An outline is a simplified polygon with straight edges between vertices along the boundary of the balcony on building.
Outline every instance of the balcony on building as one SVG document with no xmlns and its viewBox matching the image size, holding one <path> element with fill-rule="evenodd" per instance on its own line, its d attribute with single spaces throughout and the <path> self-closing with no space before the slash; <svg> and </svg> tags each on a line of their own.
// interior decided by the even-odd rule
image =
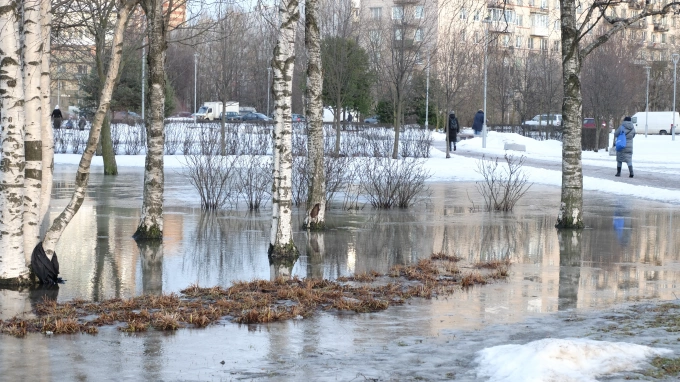
<svg viewBox="0 0 680 382">
<path fill-rule="evenodd" d="M 504 21 L 493 21 L 488 23 L 488 28 L 489 32 L 502 33 L 514 33 L 515 31 L 515 24 L 513 23 L 508 23 Z"/>
<path fill-rule="evenodd" d="M 533 36 L 548 37 L 549 35 L 549 28 L 544 26 L 533 26 L 532 25 L 530 34 Z"/>
<path fill-rule="evenodd" d="M 640 20 L 634 23 L 629 25 L 628 28 L 637 29 L 646 29 L 648 25 L 646 20 L 642 19 L 644 20 Z"/>
<path fill-rule="evenodd" d="M 662 42 L 649 42 L 648 44 L 648 48 L 650 49 L 663 50 L 667 49 L 667 44 Z"/>
<path fill-rule="evenodd" d="M 668 25 L 660 23 L 654 23 L 654 31 L 657 32 L 668 32 L 669 30 L 669 29 Z"/>
<path fill-rule="evenodd" d="M 487 0 L 487 8 L 512 9 L 515 4 L 515 0 Z"/>
</svg>

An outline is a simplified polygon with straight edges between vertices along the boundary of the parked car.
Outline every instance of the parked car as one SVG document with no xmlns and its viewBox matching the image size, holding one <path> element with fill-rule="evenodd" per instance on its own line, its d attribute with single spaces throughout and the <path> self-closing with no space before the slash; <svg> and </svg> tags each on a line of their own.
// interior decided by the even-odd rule
<svg viewBox="0 0 680 382">
<path fill-rule="evenodd" d="M 561 126 L 562 118 L 562 114 L 543 114 L 534 116 L 531 120 L 522 122 L 524 125 L 535 126 L 546 126 L 550 125 L 555 126 Z"/>
<path fill-rule="evenodd" d="M 242 119 L 242 117 L 240 113 L 231 111 L 229 111 L 225 113 L 227 114 L 220 114 L 220 118 L 222 118 L 226 121 L 241 121 Z"/>
<path fill-rule="evenodd" d="M 304 116 L 300 114 L 292 114 L 292 121 L 295 122 L 305 122 L 306 120 L 305 116 Z"/>
<path fill-rule="evenodd" d="M 595 119 L 593 118 L 584 118 L 583 124 L 583 128 L 595 128 Z M 606 122 L 602 121 L 601 126 L 602 128 L 606 128 Z"/>
<path fill-rule="evenodd" d="M 169 117 L 172 118 L 193 118 L 193 116 L 191 112 L 179 112 Z"/>
<path fill-rule="evenodd" d="M 364 123 L 371 124 L 375 124 L 379 123 L 379 119 L 377 115 L 375 115 L 370 117 L 369 117 L 364 120 Z"/>
<path fill-rule="evenodd" d="M 245 121 L 270 121 L 271 119 L 265 115 L 261 113 L 252 113 L 252 112 L 246 114 L 242 116 L 242 120 Z"/>
<path fill-rule="evenodd" d="M 134 112 L 130 111 L 116 111 L 113 116 L 113 120 L 115 121 L 132 124 L 134 123 L 138 123 L 142 122 L 142 117 L 138 114 Z"/>
</svg>

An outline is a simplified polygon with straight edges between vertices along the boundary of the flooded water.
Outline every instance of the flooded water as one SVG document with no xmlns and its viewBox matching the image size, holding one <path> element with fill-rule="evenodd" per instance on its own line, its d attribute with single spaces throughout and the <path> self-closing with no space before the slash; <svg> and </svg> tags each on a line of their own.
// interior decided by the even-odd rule
<svg viewBox="0 0 680 382">
<path fill-rule="evenodd" d="M 309 320 L 245 327 L 229 323 L 199 330 L 181 330 L 172 335 L 154 332 L 129 337 L 107 327 L 97 336 L 58 336 L 53 339 L 34 335 L 32 340 L 0 337 L 0 342 L 18 350 L 0 356 L 0 369 L 20 365 L 13 376 L 20 379 L 27 375 L 21 357 L 39 348 L 50 359 L 44 380 L 60 378 L 59 371 L 76 380 L 81 372 L 85 379 L 111 375 L 113 379 L 185 379 L 171 373 L 183 370 L 194 380 L 229 380 L 233 378 L 284 380 L 347 380 L 361 372 L 344 367 L 358 361 L 367 349 L 384 349 L 382 357 L 372 350 L 374 366 L 387 357 L 386 365 L 427 363 L 433 379 L 461 371 L 443 371 L 436 366 L 447 361 L 442 355 L 423 361 L 429 350 L 416 346 L 392 352 L 396 336 L 415 345 L 424 338 L 437 338 L 439 345 L 500 324 L 519 323 L 558 312 L 589 312 L 631 301 L 675 299 L 680 293 L 680 235 L 678 206 L 588 192 L 583 212 L 587 228 L 580 232 L 558 233 L 554 227 L 560 197 L 558 187 L 533 187 L 510 214 L 481 212 L 482 201 L 472 183 L 430 184 L 430 196 L 410 210 L 376 211 L 369 206 L 357 211 L 343 211 L 336 202 L 327 214 L 328 232 L 312 234 L 297 230 L 294 239 L 302 255 L 289 272 L 300 277 L 329 278 L 372 271 L 385 272 L 393 265 L 413 263 L 437 251 L 460 256 L 471 262 L 509 258 L 513 261 L 509 280 L 429 301 L 419 300 L 378 313 L 341 316 L 323 313 Z M 122 168 L 118 177 L 102 177 L 96 167 L 86 201 L 56 247 L 65 284 L 50 293 L 61 301 L 79 298 L 98 301 L 105 298 L 176 292 L 191 284 L 228 286 L 236 280 L 269 279 L 282 270 L 270 268 L 267 257 L 270 217 L 266 206 L 260 214 L 242 210 L 203 214 L 193 188 L 176 172 L 167 173 L 164 243 L 160 248 L 138 247 L 131 237 L 138 224 L 141 203 L 142 169 Z M 0 291 L 0 319 L 30 311 L 30 301 L 40 297 L 34 292 Z M 53 218 L 62 210 L 73 186 L 74 165 L 56 169 Z M 346 357 L 329 368 L 327 377 L 314 368 L 279 374 L 277 365 L 296 366 L 303 357 L 308 368 L 315 356 L 326 362 L 341 356 Z M 70 360 L 88 363 L 86 370 L 72 370 L 55 364 L 57 346 L 68 346 Z M 96 358 L 109 351 L 123 354 L 114 365 Z M 468 341 L 484 343 L 483 335 Z M 404 373 L 396 379 L 421 375 Z M 303 222 L 296 216 L 296 228 Z"/>
</svg>

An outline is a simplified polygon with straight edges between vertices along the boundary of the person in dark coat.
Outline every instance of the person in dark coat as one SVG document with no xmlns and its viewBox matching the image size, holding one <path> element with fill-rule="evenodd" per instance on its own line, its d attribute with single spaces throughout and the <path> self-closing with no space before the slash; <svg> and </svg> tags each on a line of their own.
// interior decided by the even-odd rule
<svg viewBox="0 0 680 382">
<path fill-rule="evenodd" d="M 53 119 L 53 128 L 58 130 L 61 126 L 62 120 L 63 120 L 63 116 L 60 110 L 58 105 L 56 105 L 55 108 L 51 114 L 51 116 Z"/>
<path fill-rule="evenodd" d="M 629 171 L 629 177 L 632 178 L 634 177 L 632 162 L 633 148 L 633 140 L 636 134 L 635 129 L 630 116 L 626 116 L 620 126 L 614 131 L 614 146 L 616 146 L 616 140 L 620 133 L 623 131 L 626 137 L 626 146 L 623 150 L 617 151 L 616 155 L 617 165 L 617 171 L 615 176 L 619 177 L 621 174 L 622 163 L 626 161 Z"/>
<path fill-rule="evenodd" d="M 480 135 L 483 128 L 484 123 L 485 119 L 484 113 L 482 109 L 479 109 L 477 113 L 475 114 L 472 128 L 473 128 L 475 136 L 476 135 Z"/>
<path fill-rule="evenodd" d="M 84 130 L 86 125 L 86 120 L 84 116 L 82 115 L 81 115 L 78 122 L 78 126 L 79 130 Z"/>
<path fill-rule="evenodd" d="M 451 145 L 453 145 L 453 151 L 456 151 L 457 134 L 460 130 L 459 123 L 454 111 L 451 111 L 449 115 L 448 124 L 449 151 L 451 149 Z"/>
</svg>

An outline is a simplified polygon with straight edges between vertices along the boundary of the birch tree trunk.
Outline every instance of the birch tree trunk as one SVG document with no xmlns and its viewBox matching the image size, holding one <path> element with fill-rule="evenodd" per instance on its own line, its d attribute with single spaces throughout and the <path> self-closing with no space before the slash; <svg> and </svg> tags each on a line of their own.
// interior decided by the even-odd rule
<svg viewBox="0 0 680 382">
<path fill-rule="evenodd" d="M 40 240 L 41 204 L 42 166 L 42 122 L 41 77 L 42 68 L 41 64 L 42 46 L 43 42 L 40 4 L 41 0 L 25 0 L 23 4 L 23 61 L 24 93 L 25 99 L 24 108 L 26 129 L 24 138 L 25 150 L 23 230 L 25 249 L 34 248 Z M 24 250 L 26 264 L 30 263 L 31 251 Z"/>
<path fill-rule="evenodd" d="M 279 16 L 280 26 L 277 43 L 274 49 L 274 56 L 272 64 L 274 73 L 273 88 L 275 104 L 275 125 L 273 133 L 273 174 L 272 197 L 272 222 L 270 239 L 269 258 L 297 258 L 298 252 L 293 241 L 292 228 L 292 138 L 291 105 L 292 81 L 295 57 L 294 45 L 295 39 L 295 29 L 299 19 L 298 0 L 281 0 L 279 4 Z"/>
<path fill-rule="evenodd" d="M 147 135 L 147 149 L 145 167 L 142 213 L 139 226 L 133 236 L 137 240 L 162 240 L 163 232 L 163 208 L 164 174 L 163 163 L 164 146 L 165 66 L 167 44 L 166 39 L 166 26 L 163 14 L 163 0 L 143 0 L 141 3 L 147 17 L 147 36 L 149 43 L 149 52 L 147 59 L 149 69 L 148 84 L 149 91 L 147 98 L 149 107 L 145 122 Z"/>
<path fill-rule="evenodd" d="M 20 3 L 14 0 L 0 0 L 0 117 L 2 153 L 0 171 L 0 278 L 2 282 L 20 283 L 27 278 L 29 273 L 24 254 L 23 228 L 24 168 L 25 164 L 24 137 L 25 122 L 24 115 L 24 89 L 21 67 L 19 31 Z"/>
<path fill-rule="evenodd" d="M 560 208 L 556 224 L 556 228 L 582 228 L 583 190 L 581 131 L 582 99 L 580 77 L 582 61 L 578 38 L 578 29 L 576 24 L 575 7 L 574 0 L 561 1 L 562 60 L 563 66 L 563 86 L 564 94 L 562 108 L 563 121 L 562 182 Z"/>
<path fill-rule="evenodd" d="M 43 243 L 43 247 L 48 258 L 52 259 L 58 241 L 65 228 L 79 209 L 84 199 L 89 178 L 91 161 L 96 151 L 104 118 L 108 112 L 114 87 L 118 77 L 123 48 L 124 31 L 130 14 L 135 5 L 135 0 L 121 0 L 121 5 L 118 11 L 112 46 L 112 53 L 105 84 L 101 90 L 100 103 L 97 110 L 90 130 L 86 147 L 81 157 L 75 181 L 75 189 L 70 201 L 63 211 L 53 222 L 45 236 Z"/>
<path fill-rule="evenodd" d="M 318 21 L 319 5 L 317 0 L 307 0 L 305 4 L 305 43 L 308 55 L 307 80 L 307 94 L 308 152 L 309 186 L 305 226 L 309 229 L 323 229 L 325 225 L 325 208 L 326 204 L 325 187 L 324 142 L 322 93 L 323 81 L 320 40 Z"/>
<path fill-rule="evenodd" d="M 53 132 L 51 122 L 50 84 L 51 80 L 50 72 L 51 42 L 51 1 L 40 1 L 40 10 L 41 32 L 43 37 L 42 44 L 41 70 L 40 85 L 41 109 L 41 134 L 42 138 L 41 142 L 42 160 L 41 167 L 40 226 L 45 218 L 50 205 L 53 176 L 53 165 L 54 151 Z"/>
</svg>

